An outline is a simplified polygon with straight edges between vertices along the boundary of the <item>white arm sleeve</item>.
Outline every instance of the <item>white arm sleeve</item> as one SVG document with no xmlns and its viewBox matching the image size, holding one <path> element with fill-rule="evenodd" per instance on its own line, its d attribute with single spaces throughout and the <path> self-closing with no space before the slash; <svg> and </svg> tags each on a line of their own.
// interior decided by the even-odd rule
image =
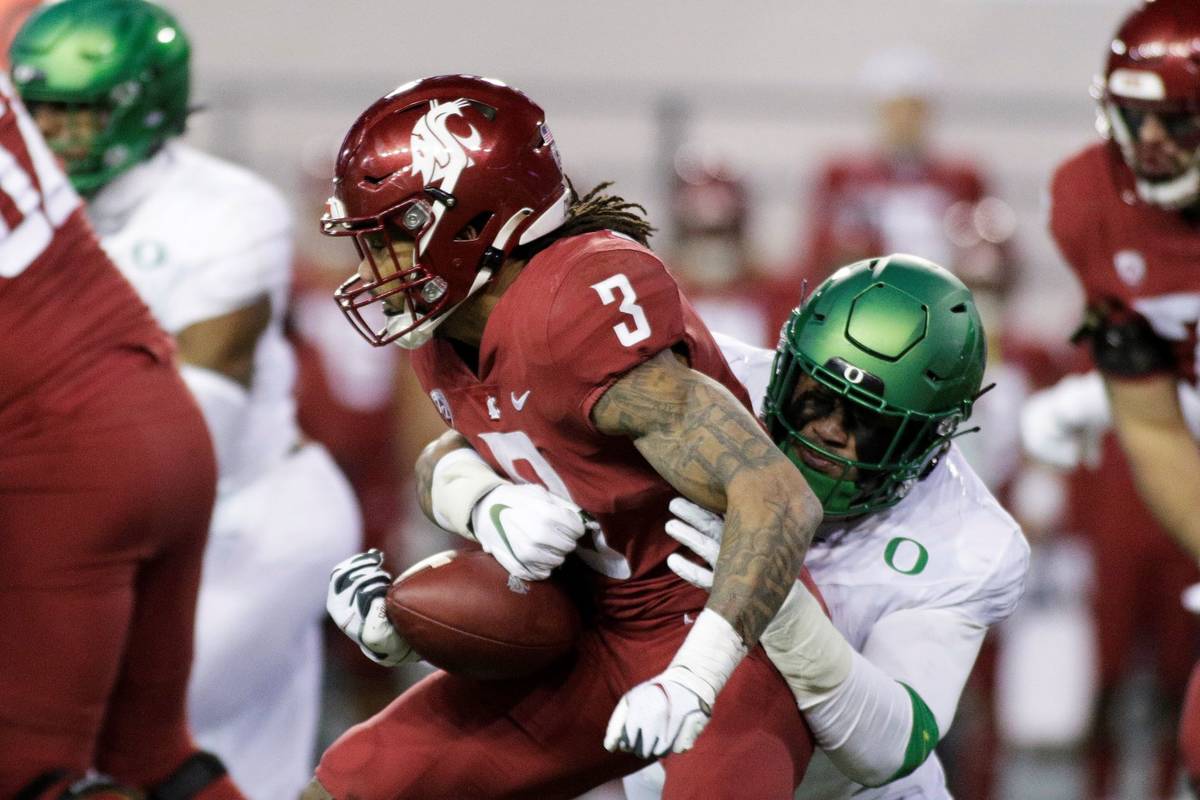
<svg viewBox="0 0 1200 800">
<path fill-rule="evenodd" d="M 237 460 L 237 451 L 240 444 L 250 404 L 249 392 L 232 379 L 216 371 L 183 362 L 180 366 L 180 373 L 200 408 L 212 439 L 217 462 L 219 476 L 226 479 Z"/>
<path fill-rule="evenodd" d="M 888 615 L 875 624 L 861 654 L 855 653 L 848 677 L 835 689 L 803 711 L 819 746 L 848 778 L 868 786 L 880 785 L 910 772 L 924 761 L 951 724 L 962 689 L 987 631 L 985 626 L 951 609 L 902 610 Z"/>
</svg>

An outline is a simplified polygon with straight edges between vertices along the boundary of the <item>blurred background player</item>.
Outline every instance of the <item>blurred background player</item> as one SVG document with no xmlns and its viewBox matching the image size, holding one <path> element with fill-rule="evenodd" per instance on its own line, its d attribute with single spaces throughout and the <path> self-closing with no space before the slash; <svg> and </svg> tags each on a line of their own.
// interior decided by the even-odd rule
<svg viewBox="0 0 1200 800">
<path fill-rule="evenodd" d="M 1195 271 L 1200 252 L 1200 71 L 1200 8 L 1185 0 L 1160 0 L 1142 5 L 1126 18 L 1109 45 L 1103 77 L 1096 87 L 1104 142 L 1093 144 L 1060 164 L 1051 183 L 1050 229 L 1060 251 L 1082 284 L 1086 299 L 1085 320 L 1075 339 L 1087 342 L 1100 378 L 1073 378 L 1031 404 L 1025 415 L 1026 440 L 1033 451 L 1064 464 L 1084 454 L 1077 437 L 1093 436 L 1109 412 L 1137 488 L 1151 512 L 1184 550 L 1169 546 L 1147 521 L 1131 511 L 1091 520 L 1097 549 L 1100 636 L 1106 674 L 1122 667 L 1133 637 L 1153 620 L 1162 697 L 1159 714 L 1172 715 L 1180 706 L 1184 670 L 1197 654 L 1196 629 L 1178 608 L 1182 588 L 1195 579 L 1195 560 L 1200 554 L 1200 453 L 1181 406 L 1178 384 L 1196 382 L 1196 328 L 1200 315 L 1200 278 Z M 1184 710 L 1181 728 L 1184 762 L 1193 781 L 1200 777 L 1200 698 L 1198 694 Z M 1083 477 L 1093 493 L 1106 492 L 1132 505 L 1127 477 L 1110 450 L 1096 475 Z M 1113 780 L 1108 762 L 1114 735 L 1103 728 L 1109 721 L 1102 705 L 1096 721 L 1098 763 L 1091 780 L 1096 797 L 1110 790 Z M 1170 747 L 1163 750 L 1153 788 L 1156 797 L 1170 797 L 1176 776 Z M 1192 679 L 1192 694 L 1200 693 L 1200 671 Z"/>
<path fill-rule="evenodd" d="M 197 610 L 195 658 L 188 705 L 198 741 L 221 757 L 252 798 L 295 797 L 311 774 L 321 687 L 323 595 L 317 590 L 332 563 L 359 547 L 361 522 L 351 490 L 323 447 L 303 438 L 295 420 L 295 361 L 282 329 L 290 279 L 291 217 L 280 195 L 255 175 L 175 141 L 185 128 L 188 111 L 190 49 L 187 36 L 168 12 L 143 0 L 67 0 L 34 13 L 13 42 L 11 57 L 14 81 L 51 148 L 63 160 L 107 251 L 177 343 L 182 376 L 201 408 L 215 446 L 219 480 Z"/>
<path fill-rule="evenodd" d="M 674 180 L 669 208 L 674 241 L 668 251 L 667 262 L 707 327 L 756 346 L 773 347 L 778 338 L 781 325 L 800 298 L 800 283 L 793 285 L 762 270 L 753 251 L 749 234 L 749 215 L 752 204 L 746 180 L 731 165 L 696 149 L 684 148 L 675 157 Z"/>
<path fill-rule="evenodd" d="M 201 416 L 172 364 L 172 344 L 104 253 L 84 217 L 81 203 L 16 96 L 5 69 L 0 76 L 0 374 L 0 514 L 5 532 L 0 538 L 0 602 L 5 610 L 0 622 L 0 797 L 45 800 L 94 796 L 138 798 L 146 788 L 155 796 L 223 800 L 242 798 L 216 757 L 198 752 L 186 728 L 186 699 L 197 588 L 216 479 L 212 448 Z M 129 791 L 101 779 L 81 780 L 92 767 L 109 774 Z"/>
<path fill-rule="evenodd" d="M 941 79 L 939 66 L 928 53 L 912 47 L 896 47 L 875 52 L 862 67 L 858 82 L 875 102 L 877 144 L 872 152 L 834 156 L 821 167 L 809 203 L 807 247 L 799 269 L 812 286 L 824 279 L 835 267 L 883 252 L 915 252 L 958 273 L 992 270 L 995 260 L 1004 261 L 1004 253 L 997 247 L 1012 233 L 1012 214 L 991 202 L 980 169 L 970 162 L 946 158 L 938 153 L 933 138 L 933 117 Z M 982 244 L 969 248 L 956 246 L 948 232 L 965 224 L 973 226 L 979 219 Z"/>
</svg>

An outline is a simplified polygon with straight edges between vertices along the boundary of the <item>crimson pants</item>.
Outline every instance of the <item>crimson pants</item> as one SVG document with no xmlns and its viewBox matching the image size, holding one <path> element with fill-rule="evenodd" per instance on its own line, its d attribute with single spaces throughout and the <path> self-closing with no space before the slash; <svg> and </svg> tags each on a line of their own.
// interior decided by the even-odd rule
<svg viewBox="0 0 1200 800">
<path fill-rule="evenodd" d="M 114 353 L 106 387 L 75 407 L 63 408 L 60 401 L 36 407 L 37 424 L 16 438 L 0 436 L 0 797 L 8 797 L 40 773 L 61 768 L 80 773 L 92 766 L 130 785 L 155 785 L 196 750 L 186 728 L 185 693 L 192 653 L 193 619 L 203 551 L 215 487 L 215 465 L 204 421 L 173 367 L 133 350 Z"/>
<path fill-rule="evenodd" d="M 627 754 L 611 754 L 602 747 L 605 729 L 611 713 L 625 690 L 663 670 L 688 631 L 681 617 L 650 626 L 600 627 L 584 631 L 574 660 L 534 679 L 500 682 L 477 682 L 439 672 L 413 687 L 374 717 L 350 729 L 327 750 L 317 770 L 317 779 L 338 800 L 392 800 L 396 798 L 571 798 L 603 782 L 635 771 L 647 763 Z M 665 798 L 791 798 L 812 755 L 812 738 L 789 690 L 760 647 L 753 649 L 718 696 L 711 721 L 691 751 L 667 757 Z"/>
</svg>

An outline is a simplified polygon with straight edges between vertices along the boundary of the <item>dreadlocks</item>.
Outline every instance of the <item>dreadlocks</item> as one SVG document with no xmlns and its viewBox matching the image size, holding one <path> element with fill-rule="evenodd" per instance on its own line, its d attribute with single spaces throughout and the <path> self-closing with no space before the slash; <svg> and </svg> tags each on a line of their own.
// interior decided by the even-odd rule
<svg viewBox="0 0 1200 800">
<path fill-rule="evenodd" d="M 611 181 L 600 183 L 581 198 L 568 178 L 568 185 L 572 199 L 567 219 L 559 228 L 534 241 L 514 249 L 510 257 L 527 260 L 559 240 L 578 235 L 603 230 L 610 230 L 628 237 L 645 246 L 655 229 L 645 218 L 646 210 L 640 204 L 629 202 L 619 196 L 602 193 L 612 185 Z"/>
</svg>

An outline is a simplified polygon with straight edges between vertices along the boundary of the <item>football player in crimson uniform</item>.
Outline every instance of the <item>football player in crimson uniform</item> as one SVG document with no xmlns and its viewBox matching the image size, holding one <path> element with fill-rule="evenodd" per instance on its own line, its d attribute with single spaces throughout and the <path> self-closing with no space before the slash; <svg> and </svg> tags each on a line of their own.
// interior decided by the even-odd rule
<svg viewBox="0 0 1200 800">
<path fill-rule="evenodd" d="M 929 55 L 920 50 L 902 47 L 878 52 L 864 64 L 859 81 L 875 99 L 879 130 L 879 145 L 869 153 L 836 155 L 820 168 L 808 204 L 806 248 L 798 266 L 799 273 L 813 285 L 823 280 L 838 266 L 883 252 L 917 252 L 961 275 L 965 270 L 986 269 L 990 263 L 1008 261 L 997 242 L 986 238 L 963 248 L 958 241 L 973 217 L 1012 216 L 998 199 L 988 197 L 986 182 L 978 167 L 968 161 L 947 158 L 936 152 L 930 133 L 938 67 Z M 983 228 L 992 239 L 992 232 L 993 224 Z"/>
<path fill-rule="evenodd" d="M 644 244 L 650 230 L 633 205 L 597 190 L 576 198 L 563 175 L 553 138 L 537 104 L 496 80 L 446 75 L 407 83 L 362 113 L 342 144 L 325 228 L 357 243 L 363 263 L 337 295 L 350 320 L 373 343 L 397 342 L 412 348 L 412 364 L 435 405 L 457 432 L 434 442 L 457 452 L 441 462 L 450 494 L 479 496 L 497 488 L 496 469 L 514 479 L 537 480 L 597 522 L 589 529 L 574 510 L 565 515 L 555 552 L 528 551 L 512 541 L 520 522 L 520 494 L 510 498 L 509 552 L 498 539 L 479 538 L 516 575 L 542 578 L 572 547 L 586 567 L 579 578 L 598 608 L 572 663 L 527 680 L 482 684 L 439 672 L 410 690 L 375 718 L 350 730 L 326 752 L 306 797 L 570 796 L 666 755 L 667 797 L 789 797 L 811 756 L 811 741 L 786 685 L 756 641 L 786 595 L 820 518 L 820 506 L 805 482 L 759 427 L 720 352 L 660 260 Z M 663 532 L 669 498 L 678 491 L 730 518 L 710 598 L 670 573 L 665 560 L 679 546 Z M 392 663 L 413 656 L 394 636 L 374 637 L 388 580 L 369 554 L 335 572 L 328 603 L 335 619 L 380 659 Z M 446 528 L 474 537 L 478 529 L 461 507 L 433 496 L 432 515 Z"/>
<path fill-rule="evenodd" d="M 799 282 L 775 279 L 761 271 L 754 262 L 748 240 L 749 200 L 745 181 L 730 167 L 686 148 L 675 159 L 676 172 L 671 201 L 671 227 L 675 237 L 668 261 L 681 286 L 707 327 L 757 346 L 769 347 L 776 343 L 781 325 L 800 298 L 801 290 Z"/>
<path fill-rule="evenodd" d="M 185 33 L 165 10 L 143 0 L 65 0 L 32 15 L 13 42 L 11 60 L 16 86 L 50 145 L 65 161 L 69 179 L 87 199 L 87 210 L 103 246 L 166 331 L 177 337 L 181 374 L 203 412 L 216 450 L 219 482 L 197 607 L 196 650 L 189 691 L 190 721 L 199 744 L 221 757 L 240 786 L 255 798 L 296 796 L 311 777 L 321 691 L 323 593 L 308 588 L 325 576 L 329 563 L 357 550 L 360 542 L 359 514 L 351 489 L 323 447 L 302 438 L 296 421 L 294 391 L 295 359 L 282 331 L 291 267 L 291 217 L 283 198 L 259 177 L 179 142 L 188 113 L 190 47 Z"/>
<path fill-rule="evenodd" d="M 93 767 L 126 785 L 153 789 L 152 795 L 222 800 L 242 797 L 216 758 L 198 752 L 186 725 L 186 688 L 191 661 L 193 621 L 206 531 L 215 488 L 214 456 L 202 418 L 173 366 L 172 343 L 105 255 L 84 216 L 81 202 L 14 93 L 6 73 L 0 73 L 0 370 L 0 512 L 4 530 L 0 540 L 0 653 L 0 797 L 46 799 L 123 796 L 108 783 L 78 780 Z"/>
<path fill-rule="evenodd" d="M 1107 392 L 1114 426 L 1144 500 L 1161 523 L 1193 557 L 1200 557 L 1200 449 L 1190 434 L 1177 395 L 1178 382 L 1196 383 L 1197 325 L 1200 320 L 1200 281 L 1195 268 L 1200 255 L 1200 58 L 1200 13 L 1190 0 L 1159 0 L 1143 4 L 1124 21 L 1111 43 L 1102 83 L 1096 87 L 1110 140 L 1086 148 L 1060 165 L 1051 184 L 1050 228 L 1060 250 L 1084 286 L 1088 311 L 1079 337 L 1090 342 L 1093 358 Z M 1181 743 L 1191 780 L 1200 779 L 1200 739 L 1185 735 Z M 1200 696 L 1184 709 L 1184 734 L 1200 726 Z"/>
<path fill-rule="evenodd" d="M 829 606 L 829 621 L 812 595 L 798 583 L 763 636 L 765 650 L 786 678 L 821 747 L 796 795 L 804 799 L 950 797 L 934 747 L 947 730 L 987 628 L 1010 615 L 1022 591 L 1029 550 L 1014 520 L 1002 510 L 950 440 L 973 407 L 984 371 L 985 339 L 968 290 L 948 272 L 914 256 L 893 255 L 841 269 L 788 319 L 778 353 L 715 335 L 733 372 L 752 395 L 773 437 L 821 498 L 826 517 L 806 561 Z M 670 504 L 679 519 L 668 522 L 666 531 L 714 565 L 723 525 L 719 517 L 679 498 Z M 525 542 L 557 543 L 562 501 L 539 486 L 522 485 Z M 625 780 L 629 798 L 657 798 L 662 790 L 662 770 L 655 765 Z M 491 537 L 489 506 L 505 500 L 499 487 L 457 514 L 471 513 L 481 541 Z M 667 564 L 684 578 L 704 588 L 711 584 L 711 572 L 674 553 Z M 442 483 L 453 470 L 421 461 L 431 496 L 452 494 Z"/>
</svg>

